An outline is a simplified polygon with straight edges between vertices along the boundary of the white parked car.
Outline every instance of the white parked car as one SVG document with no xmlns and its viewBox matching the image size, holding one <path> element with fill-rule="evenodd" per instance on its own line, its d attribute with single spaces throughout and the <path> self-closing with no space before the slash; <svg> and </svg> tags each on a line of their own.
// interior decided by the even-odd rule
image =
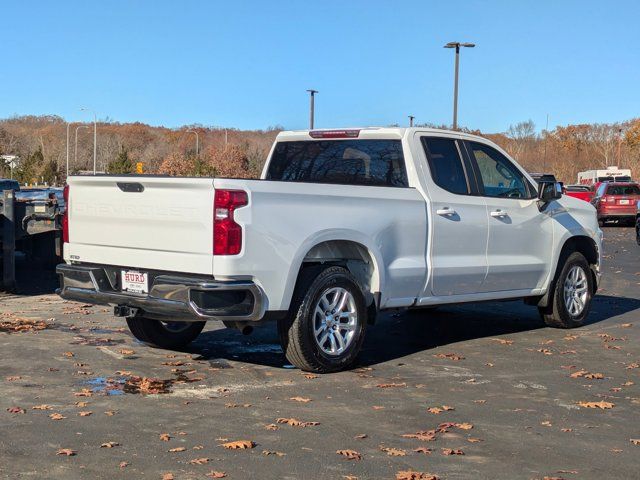
<svg viewBox="0 0 640 480">
<path fill-rule="evenodd" d="M 288 360 L 303 370 L 325 372 L 347 368 L 354 362 L 363 342 L 366 328 L 381 310 L 519 298 L 538 307 L 548 325 L 573 328 L 583 324 L 599 282 L 602 234 L 591 204 L 562 195 L 553 177 L 541 180 L 540 186 L 500 148 L 484 138 L 457 132 L 420 128 L 366 128 L 284 132 L 278 135 L 260 180 L 150 176 L 75 176 L 68 179 L 64 254 L 65 264 L 59 265 L 61 297 L 88 303 L 115 305 L 115 315 L 124 316 L 133 334 L 145 343 L 162 348 L 180 348 L 196 338 L 207 320 L 219 320 L 246 331 L 259 322 L 276 319 L 282 344 Z"/>
</svg>

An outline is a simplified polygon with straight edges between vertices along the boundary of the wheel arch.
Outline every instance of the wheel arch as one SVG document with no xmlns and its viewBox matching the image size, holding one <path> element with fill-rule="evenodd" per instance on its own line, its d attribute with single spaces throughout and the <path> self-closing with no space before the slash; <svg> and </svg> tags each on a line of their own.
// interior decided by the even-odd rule
<svg viewBox="0 0 640 480">
<path fill-rule="evenodd" d="M 302 270 L 308 266 L 320 264 L 334 264 L 344 266 L 355 276 L 363 289 L 368 306 L 378 307 L 380 295 L 384 288 L 385 279 L 382 259 L 380 251 L 372 245 L 368 238 L 358 232 L 348 231 L 326 232 L 309 239 L 301 246 L 292 263 L 286 281 L 286 308 L 289 308 L 294 288 Z"/>
<path fill-rule="evenodd" d="M 564 242 L 556 258 L 555 267 L 546 292 L 540 299 L 537 304 L 540 308 L 548 306 L 554 292 L 555 284 L 567 258 L 574 252 L 579 252 L 585 257 L 591 268 L 592 282 L 593 288 L 592 295 L 596 294 L 598 283 L 598 274 L 599 270 L 600 254 L 597 243 L 590 236 L 581 234 L 568 237 Z"/>
</svg>

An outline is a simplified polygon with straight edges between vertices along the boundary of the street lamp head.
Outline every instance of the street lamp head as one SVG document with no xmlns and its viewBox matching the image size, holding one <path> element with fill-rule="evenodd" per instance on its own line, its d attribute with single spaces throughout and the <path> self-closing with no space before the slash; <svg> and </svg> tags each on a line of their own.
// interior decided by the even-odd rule
<svg viewBox="0 0 640 480">
<path fill-rule="evenodd" d="M 445 45 L 444 44 L 444 48 L 450 48 L 467 47 L 471 48 L 475 47 L 475 44 L 466 42 L 465 43 L 457 42 L 450 42 Z"/>
<path fill-rule="evenodd" d="M 312 89 L 307 89 L 306 91 L 312 94 L 312 95 L 316 93 L 320 93 L 316 90 Z"/>
</svg>

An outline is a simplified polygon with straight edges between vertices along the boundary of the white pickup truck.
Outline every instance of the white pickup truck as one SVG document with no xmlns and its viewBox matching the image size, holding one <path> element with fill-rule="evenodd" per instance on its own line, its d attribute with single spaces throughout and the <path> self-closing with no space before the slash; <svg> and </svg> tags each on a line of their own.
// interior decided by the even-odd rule
<svg viewBox="0 0 640 480">
<path fill-rule="evenodd" d="M 352 365 L 362 345 L 367 324 L 373 323 L 379 310 L 519 298 L 538 308 L 547 324 L 557 327 L 575 327 L 583 324 L 599 282 L 602 237 L 592 205 L 562 194 L 552 176 L 537 183 L 500 148 L 483 138 L 458 132 L 421 128 L 364 128 L 341 130 L 292 131 L 279 134 L 259 180 L 149 176 L 72 176 L 66 189 L 67 215 L 64 221 L 64 264 L 58 265 L 61 297 L 88 303 L 114 305 L 115 315 L 125 317 L 133 335 L 147 344 L 163 348 L 180 348 L 196 338 L 207 320 L 218 320 L 247 332 L 258 322 L 277 320 L 282 346 L 290 362 L 304 370 L 320 372 L 336 371 Z"/>
</svg>

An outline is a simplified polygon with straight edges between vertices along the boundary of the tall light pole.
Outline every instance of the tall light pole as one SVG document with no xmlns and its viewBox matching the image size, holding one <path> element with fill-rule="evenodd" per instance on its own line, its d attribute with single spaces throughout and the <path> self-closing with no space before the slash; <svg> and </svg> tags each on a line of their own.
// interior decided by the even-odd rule
<svg viewBox="0 0 640 480">
<path fill-rule="evenodd" d="M 314 104 L 315 94 L 319 92 L 318 91 L 313 89 L 309 89 L 306 91 L 310 93 L 310 129 L 312 130 L 314 127 L 314 114 L 315 108 Z"/>
<path fill-rule="evenodd" d="M 94 166 L 93 171 L 94 169 L 94 175 L 96 175 L 97 171 L 97 116 L 95 111 L 85 108 L 81 108 L 81 111 L 87 111 L 91 113 L 93 113 L 94 119 L 94 145 L 93 160 Z"/>
<path fill-rule="evenodd" d="M 443 47 L 446 48 L 455 48 L 455 65 L 454 88 L 453 113 L 453 130 L 457 130 L 457 114 L 458 92 L 459 61 L 459 55 L 461 47 L 467 47 L 472 48 L 476 45 L 472 43 L 450 42 Z"/>
<path fill-rule="evenodd" d="M 414 122 L 415 116 L 411 115 L 408 116 L 409 120 L 409 126 L 412 127 L 414 126 Z"/>
<path fill-rule="evenodd" d="M 198 132 L 194 130 L 187 130 L 187 133 L 194 133 L 196 138 L 196 158 L 199 154 L 199 139 Z"/>
<path fill-rule="evenodd" d="M 81 125 L 75 128 L 75 138 L 74 157 L 74 165 L 78 166 L 77 165 L 77 152 L 78 134 L 78 130 L 84 128 L 90 128 L 86 125 Z M 68 164 L 67 166 L 67 173 L 68 171 Z"/>
</svg>

